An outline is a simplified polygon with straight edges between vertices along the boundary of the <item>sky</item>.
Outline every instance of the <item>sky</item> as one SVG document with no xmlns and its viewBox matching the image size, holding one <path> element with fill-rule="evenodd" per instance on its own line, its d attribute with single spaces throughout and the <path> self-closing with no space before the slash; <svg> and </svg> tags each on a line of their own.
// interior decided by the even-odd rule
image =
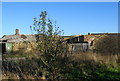
<svg viewBox="0 0 120 81">
<path fill-rule="evenodd" d="M 0 1 L 0 38 L 2 35 L 2 3 Z"/>
<path fill-rule="evenodd" d="M 48 17 L 54 21 L 56 21 L 58 26 L 60 27 L 60 30 L 64 30 L 64 35 L 70 35 L 87 34 L 88 32 L 93 33 L 108 33 L 112 32 L 113 33 L 117 33 L 118 31 L 118 2 L 2 2 L 2 36 L 5 35 L 15 34 L 15 29 L 19 29 L 20 30 L 20 34 L 32 34 L 30 27 L 33 23 L 33 18 L 36 17 L 38 18 L 42 10 L 43 11 L 47 11 L 48 13 Z"/>
<path fill-rule="evenodd" d="M 118 2 L 120 0 L 0 0 L 3 2 Z"/>
</svg>

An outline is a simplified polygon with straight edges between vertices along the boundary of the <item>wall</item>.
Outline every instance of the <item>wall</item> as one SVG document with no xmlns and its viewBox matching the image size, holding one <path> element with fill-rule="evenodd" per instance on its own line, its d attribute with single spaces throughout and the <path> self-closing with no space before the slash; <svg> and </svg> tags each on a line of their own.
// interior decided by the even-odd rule
<svg viewBox="0 0 120 81">
<path fill-rule="evenodd" d="M 22 52 L 27 53 L 31 53 L 36 51 L 36 46 L 38 45 L 34 42 L 22 42 L 18 43 L 13 43 L 12 48 L 13 53 L 16 52 Z"/>
</svg>

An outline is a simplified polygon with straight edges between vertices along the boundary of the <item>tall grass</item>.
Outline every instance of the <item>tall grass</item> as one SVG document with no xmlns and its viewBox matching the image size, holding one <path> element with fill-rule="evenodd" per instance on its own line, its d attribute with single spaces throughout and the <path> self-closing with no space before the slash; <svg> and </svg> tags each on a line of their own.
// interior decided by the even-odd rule
<svg viewBox="0 0 120 81">
<path fill-rule="evenodd" d="M 59 64 L 57 68 L 59 68 L 60 72 L 59 70 L 58 76 L 57 74 L 58 79 L 78 79 L 87 81 L 88 80 L 93 80 L 97 79 L 102 80 L 106 79 L 106 81 L 111 79 L 118 81 L 120 80 L 119 73 L 120 75 L 120 55 L 105 54 L 101 54 L 89 52 L 82 52 L 80 53 L 73 53 L 67 56 L 67 58 L 58 58 L 59 60 Z M 3 71 L 2 78 L 5 79 L 50 79 L 52 75 L 51 75 L 50 71 L 49 74 L 47 71 L 45 75 L 43 73 L 44 69 L 42 67 L 41 69 L 42 61 L 38 59 L 40 58 L 36 56 L 35 56 L 31 58 L 28 58 L 25 60 L 10 61 L 4 60 L 3 63 Z"/>
<path fill-rule="evenodd" d="M 116 67 L 120 62 L 120 54 L 115 54 L 117 55 L 113 54 L 115 55 L 111 54 L 107 54 L 101 53 L 103 54 L 99 53 L 87 52 L 82 52 L 80 53 L 74 54 L 76 53 L 74 53 L 68 57 L 73 57 L 71 59 L 79 61 L 83 60 L 83 61 L 87 60 L 91 61 L 92 60 L 95 62 L 100 62 L 98 63 L 102 64 L 109 66 L 113 66 Z"/>
</svg>

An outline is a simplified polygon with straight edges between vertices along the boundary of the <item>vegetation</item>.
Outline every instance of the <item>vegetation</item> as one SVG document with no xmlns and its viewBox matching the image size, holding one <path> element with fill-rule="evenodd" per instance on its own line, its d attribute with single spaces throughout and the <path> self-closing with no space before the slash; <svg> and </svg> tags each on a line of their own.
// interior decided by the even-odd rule
<svg viewBox="0 0 120 81">
<path fill-rule="evenodd" d="M 65 79 L 71 81 L 73 80 L 78 81 L 80 80 L 85 81 L 92 81 L 97 79 L 97 81 L 103 80 L 104 81 L 119 81 L 120 79 L 119 74 L 120 76 L 120 62 L 117 61 L 119 60 L 114 60 L 118 63 L 115 62 L 113 62 L 117 64 L 117 66 L 112 65 L 111 62 L 115 61 L 109 61 L 108 60 L 109 64 L 105 63 L 107 62 L 106 59 L 108 56 L 106 58 L 102 58 L 105 56 L 101 55 L 103 56 L 96 54 L 91 54 L 90 56 L 89 55 L 89 53 L 83 53 L 85 54 L 80 54 L 72 56 L 67 57 L 67 59 L 61 58 L 60 57 L 59 62 L 60 64 L 56 67 L 59 68 L 59 73 L 55 76 L 58 77 L 54 80 L 59 79 Z M 42 74 L 44 69 L 41 68 L 39 68 L 45 64 L 40 60 L 38 59 L 40 58 L 29 58 L 25 60 L 13 61 L 3 61 L 3 76 L 8 78 L 5 79 L 36 79 L 42 79 L 43 75 Z M 46 72 L 46 76 L 45 74 L 46 79 L 51 79 L 52 74 L 51 76 L 50 72 Z M 102 64 L 100 60 L 104 61 L 103 62 Z M 89 57 L 91 56 L 92 55 L 92 57 Z M 88 57 L 86 57 L 87 55 Z M 114 56 L 113 58 L 115 58 Z M 62 68 L 61 66 L 62 64 Z"/>
<path fill-rule="evenodd" d="M 116 36 L 112 35 L 105 35 L 103 36 L 98 39 L 96 39 L 95 43 L 94 47 L 95 45 L 95 50 L 102 53 L 115 54 L 117 54 L 119 52 L 118 47 L 118 36 L 114 35 Z"/>
<path fill-rule="evenodd" d="M 33 30 L 34 31 L 38 34 L 36 35 L 37 45 L 37 49 L 39 52 L 40 59 L 43 63 L 44 64 L 39 67 L 41 68 L 45 71 L 43 71 L 43 76 L 47 74 L 45 73 L 47 73 L 51 74 L 51 78 L 54 79 L 56 79 L 59 73 L 59 69 L 58 67 L 59 63 L 58 59 L 62 57 L 63 55 L 63 57 L 67 56 L 64 54 L 68 54 L 66 53 L 67 51 L 67 46 L 62 37 L 63 32 L 58 29 L 60 28 L 56 26 L 56 23 L 52 22 L 53 21 L 48 18 L 47 20 L 47 13 L 48 12 L 45 11 L 41 12 L 40 17 L 39 19 L 35 18 L 34 17 L 34 22 L 33 26 L 34 24 L 33 28 L 31 25 L 31 27 Z"/>
<path fill-rule="evenodd" d="M 35 54 L 30 53 L 29 55 L 35 55 L 31 57 L 25 55 L 26 59 L 25 60 L 21 60 L 13 61 L 4 60 L 4 58 L 8 58 L 10 57 L 14 58 L 14 56 L 6 55 L 5 56 L 3 59 L 3 79 L 28 79 L 32 79 L 36 80 L 45 79 L 49 81 L 54 80 L 62 80 L 64 81 L 64 79 L 70 81 L 97 81 L 120 81 L 120 58 L 119 60 L 120 55 L 113 55 L 109 54 L 110 53 L 117 53 L 116 47 L 117 49 L 115 42 L 117 41 L 107 36 L 103 37 L 102 38 L 100 42 L 98 39 L 96 46 L 97 51 L 101 51 L 103 53 L 108 53 L 108 54 L 104 55 L 88 52 L 75 54 L 77 53 L 73 52 L 72 53 L 72 54 L 69 53 L 67 45 L 61 36 L 63 33 L 63 31 L 59 31 L 59 29 L 56 25 L 56 23 L 52 22 L 53 21 L 48 18 L 47 20 L 47 13 L 46 11 L 42 11 L 39 19 L 35 18 L 34 17 L 34 22 L 33 26 L 31 26 L 32 31 L 34 31 L 36 32 L 37 46 L 36 50 L 39 52 Z M 109 41 L 110 40 L 113 41 L 113 44 L 109 44 L 111 45 L 112 52 L 109 47 L 107 48 L 107 46 Z M 103 43 L 106 42 L 104 40 L 108 41 L 107 42 L 107 43 Z M 24 56 L 24 53 L 20 55 Z M 109 51 L 111 52 L 106 52 L 106 50 Z M 106 44 L 105 48 L 103 46 Z M 108 40 L 105 38 L 108 37 Z M 103 50 L 102 47 L 104 48 Z"/>
<path fill-rule="evenodd" d="M 19 57 L 17 58 L 23 57 L 27 57 L 25 58 L 30 57 L 26 54 L 21 54 L 23 55 L 19 54 L 5 54 L 1 56 L 4 58 L 12 58 Z"/>
</svg>

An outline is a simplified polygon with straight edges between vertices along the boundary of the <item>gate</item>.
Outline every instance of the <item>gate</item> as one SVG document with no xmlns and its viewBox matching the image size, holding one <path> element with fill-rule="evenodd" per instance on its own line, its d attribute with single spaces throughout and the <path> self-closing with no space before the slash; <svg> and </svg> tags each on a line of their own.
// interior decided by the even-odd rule
<svg viewBox="0 0 120 81">
<path fill-rule="evenodd" d="M 71 49 L 73 52 L 77 52 L 84 51 L 82 52 L 88 51 L 90 45 L 88 44 L 90 43 L 72 43 L 74 44 L 69 44 L 70 51 Z"/>
</svg>

